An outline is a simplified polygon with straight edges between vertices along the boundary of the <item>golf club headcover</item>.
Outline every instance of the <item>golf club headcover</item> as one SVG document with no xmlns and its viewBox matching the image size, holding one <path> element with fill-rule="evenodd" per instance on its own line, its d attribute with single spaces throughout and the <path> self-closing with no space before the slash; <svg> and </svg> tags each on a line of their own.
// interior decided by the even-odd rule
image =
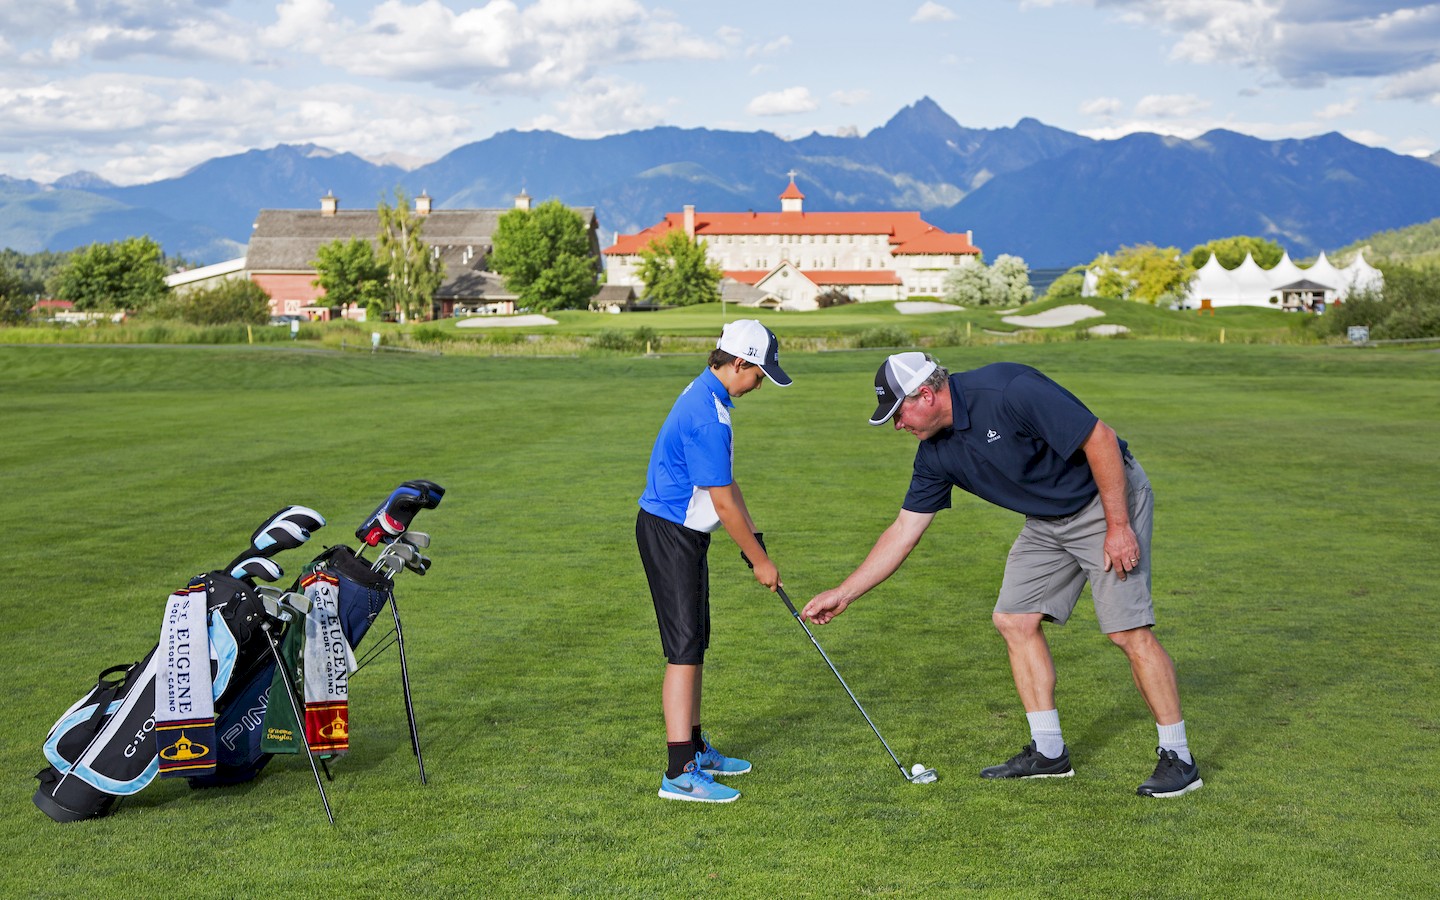
<svg viewBox="0 0 1440 900">
<path fill-rule="evenodd" d="M 444 489 L 433 482 L 421 480 L 403 482 L 362 523 L 355 533 L 358 540 L 369 546 L 375 546 L 382 542 L 392 541 L 407 530 L 415 515 L 422 509 L 432 509 L 438 506 L 444 494 Z"/>
<path fill-rule="evenodd" d="M 768 555 L 768 550 L 764 540 L 763 533 L 755 532 L 754 536 L 761 547 Z M 744 551 L 741 550 L 740 557 L 746 564 L 749 568 L 753 570 L 754 566 L 753 562 L 747 556 Z"/>
<path fill-rule="evenodd" d="M 252 556 L 231 567 L 229 571 L 230 576 L 241 580 L 253 587 L 255 580 L 259 579 L 272 582 L 277 581 L 283 576 L 283 571 L 279 564 L 270 559 L 257 556 Z"/>
</svg>

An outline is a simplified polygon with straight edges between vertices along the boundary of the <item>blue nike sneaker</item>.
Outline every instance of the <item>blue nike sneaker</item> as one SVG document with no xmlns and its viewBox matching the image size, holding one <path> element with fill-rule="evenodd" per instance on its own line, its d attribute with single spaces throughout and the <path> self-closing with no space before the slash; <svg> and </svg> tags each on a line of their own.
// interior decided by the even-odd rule
<svg viewBox="0 0 1440 900">
<path fill-rule="evenodd" d="M 708 736 L 701 736 L 705 743 L 705 750 L 697 755 L 697 759 L 704 771 L 713 776 L 725 776 L 745 774 L 751 771 L 751 763 L 742 759 L 727 757 L 711 746 L 708 740 Z"/>
<path fill-rule="evenodd" d="M 741 792 L 716 782 L 711 775 L 700 766 L 700 755 L 697 753 L 696 759 L 688 762 L 680 775 L 673 779 L 662 775 L 662 782 L 658 794 L 659 798 L 694 802 L 719 803 L 729 803 L 739 798 Z"/>
</svg>

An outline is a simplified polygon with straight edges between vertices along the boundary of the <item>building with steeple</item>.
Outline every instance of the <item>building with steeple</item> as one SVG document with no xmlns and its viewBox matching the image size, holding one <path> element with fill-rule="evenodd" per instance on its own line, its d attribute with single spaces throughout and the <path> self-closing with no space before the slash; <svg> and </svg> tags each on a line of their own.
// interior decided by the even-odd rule
<svg viewBox="0 0 1440 900">
<path fill-rule="evenodd" d="M 688 205 L 655 225 L 635 234 L 618 235 L 614 244 L 603 251 L 608 284 L 633 286 L 643 297 L 643 285 L 638 278 L 641 250 L 673 230 L 682 230 L 690 239 L 704 242 L 709 259 L 722 269 L 726 280 L 750 287 L 745 303 L 788 309 L 817 309 L 819 295 L 834 291 L 861 302 L 907 299 L 914 296 L 940 296 L 945 275 L 958 266 L 978 264 L 981 252 L 973 243 L 972 233 L 952 234 L 922 220 L 919 212 L 806 212 L 804 198 L 791 171 L 789 184 L 780 196 L 780 212 L 705 212 Z"/>
</svg>

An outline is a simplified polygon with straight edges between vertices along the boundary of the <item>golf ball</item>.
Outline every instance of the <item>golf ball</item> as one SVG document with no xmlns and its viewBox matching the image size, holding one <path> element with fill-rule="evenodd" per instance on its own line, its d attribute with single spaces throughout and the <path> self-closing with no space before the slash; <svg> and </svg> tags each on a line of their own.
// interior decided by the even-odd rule
<svg viewBox="0 0 1440 900">
<path fill-rule="evenodd" d="M 917 763 L 912 766 L 911 771 L 911 775 L 919 775 L 925 768 L 921 763 Z"/>
</svg>

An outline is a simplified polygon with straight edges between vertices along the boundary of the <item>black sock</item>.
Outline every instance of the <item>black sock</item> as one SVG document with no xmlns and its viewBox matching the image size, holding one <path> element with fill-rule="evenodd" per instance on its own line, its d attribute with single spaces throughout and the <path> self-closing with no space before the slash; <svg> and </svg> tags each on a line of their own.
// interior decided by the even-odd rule
<svg viewBox="0 0 1440 900">
<path fill-rule="evenodd" d="M 675 743 L 667 743 L 668 761 L 668 766 L 665 777 L 672 779 L 678 777 L 682 772 L 686 764 L 694 760 L 696 752 L 691 742 L 685 741 Z"/>
<path fill-rule="evenodd" d="M 704 752 L 707 748 L 707 745 L 702 735 L 702 730 L 701 725 L 696 725 L 692 726 L 692 732 L 691 741 L 696 753 Z"/>
</svg>

